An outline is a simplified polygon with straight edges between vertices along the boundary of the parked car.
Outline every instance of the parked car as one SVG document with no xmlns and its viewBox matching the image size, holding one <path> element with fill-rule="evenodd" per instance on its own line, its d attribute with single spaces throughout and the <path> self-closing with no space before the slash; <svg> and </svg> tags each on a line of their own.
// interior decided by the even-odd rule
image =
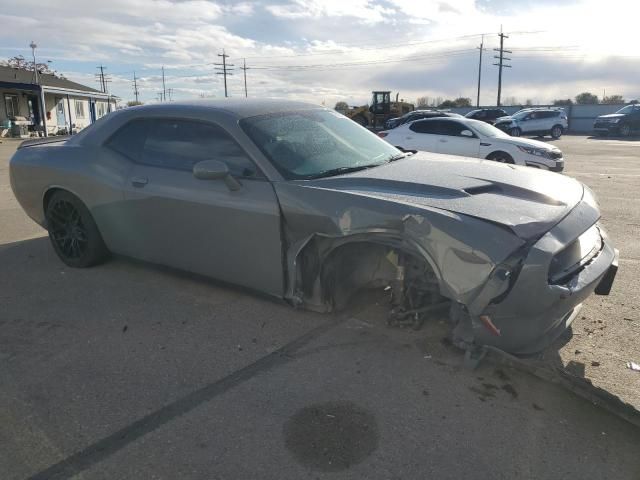
<svg viewBox="0 0 640 480">
<path fill-rule="evenodd" d="M 630 136 L 634 132 L 640 131 L 640 105 L 627 105 L 613 114 L 603 115 L 597 117 L 594 123 L 594 132 L 598 135 L 618 134 L 624 137 Z"/>
<path fill-rule="evenodd" d="M 364 288 L 391 288 L 390 317 L 414 321 L 425 309 L 449 305 L 455 343 L 465 349 L 487 344 L 515 353 L 539 352 L 566 329 L 578 313 L 582 302 L 593 293 L 608 294 L 615 276 L 617 254 L 599 222 L 600 212 L 591 191 L 577 180 L 552 173 L 482 161 L 423 153 L 405 154 L 334 110 L 299 102 L 233 99 L 199 103 L 166 103 L 118 110 L 67 140 L 39 140 L 23 143 L 9 162 L 12 191 L 27 214 L 47 230 L 54 250 L 67 266 L 88 267 L 100 263 L 112 252 L 209 276 L 257 290 L 313 310 L 328 311 L 342 308 L 354 293 Z"/>
<path fill-rule="evenodd" d="M 496 119 L 508 116 L 505 110 L 498 108 L 486 108 L 482 109 L 477 109 L 469 112 L 464 116 L 467 118 L 483 121 L 490 124 L 495 124 Z"/>
<path fill-rule="evenodd" d="M 498 162 L 530 166 L 560 172 L 565 168 L 562 152 L 558 148 L 543 142 L 524 138 L 515 138 L 492 126 L 480 121 L 463 118 L 436 118 L 416 121 L 378 134 L 389 143 L 404 150 L 416 150 L 494 160 Z"/>
<path fill-rule="evenodd" d="M 549 135 L 555 139 L 559 138 L 568 129 L 568 121 L 567 116 L 564 110 L 557 108 L 531 108 L 521 110 L 511 116 L 503 117 L 497 119 L 494 125 L 498 128 L 513 136 L 517 137 L 522 135 L 537 136 L 542 136 Z"/>
<path fill-rule="evenodd" d="M 384 125 L 384 129 L 391 129 L 403 124 L 411 122 L 420 119 L 440 117 L 462 117 L 462 115 L 456 113 L 437 110 L 414 110 L 416 111 L 409 112 L 402 116 L 387 120 Z"/>
</svg>

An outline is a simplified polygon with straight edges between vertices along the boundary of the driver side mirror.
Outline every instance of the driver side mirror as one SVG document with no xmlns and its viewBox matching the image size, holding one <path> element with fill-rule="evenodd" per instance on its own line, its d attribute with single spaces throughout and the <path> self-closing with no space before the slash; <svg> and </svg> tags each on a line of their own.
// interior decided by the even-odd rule
<svg viewBox="0 0 640 480">
<path fill-rule="evenodd" d="M 193 172 L 194 177 L 201 180 L 223 180 L 227 186 L 232 192 L 240 189 L 241 185 L 231 174 L 227 166 L 224 162 L 216 160 L 205 160 L 194 165 Z"/>
<path fill-rule="evenodd" d="M 465 129 L 460 132 L 460 136 L 471 138 L 475 137 L 474 136 L 473 132 L 470 130 Z"/>
</svg>

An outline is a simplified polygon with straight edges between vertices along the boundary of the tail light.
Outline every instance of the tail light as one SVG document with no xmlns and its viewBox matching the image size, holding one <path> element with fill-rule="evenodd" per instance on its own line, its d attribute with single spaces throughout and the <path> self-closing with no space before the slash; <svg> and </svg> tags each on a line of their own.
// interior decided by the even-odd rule
<svg viewBox="0 0 640 480">
<path fill-rule="evenodd" d="M 386 137 L 388 134 L 388 132 L 378 132 L 377 135 L 382 138 Z"/>
</svg>

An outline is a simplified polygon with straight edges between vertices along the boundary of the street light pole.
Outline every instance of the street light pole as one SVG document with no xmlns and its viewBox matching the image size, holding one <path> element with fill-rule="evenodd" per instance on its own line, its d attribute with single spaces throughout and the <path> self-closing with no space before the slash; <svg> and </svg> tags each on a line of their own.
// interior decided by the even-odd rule
<svg viewBox="0 0 640 480">
<path fill-rule="evenodd" d="M 32 50 L 33 63 L 34 77 L 34 83 L 37 84 L 39 83 L 37 67 L 36 61 L 35 50 L 37 47 L 37 43 L 36 45 L 34 41 L 31 41 L 30 45 L 29 45 Z"/>
</svg>

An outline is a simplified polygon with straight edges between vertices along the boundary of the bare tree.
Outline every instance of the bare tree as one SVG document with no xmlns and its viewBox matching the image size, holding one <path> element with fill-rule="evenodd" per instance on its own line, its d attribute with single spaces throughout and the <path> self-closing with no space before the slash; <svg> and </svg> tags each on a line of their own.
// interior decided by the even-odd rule
<svg viewBox="0 0 640 480">
<path fill-rule="evenodd" d="M 592 94 L 589 92 L 584 92 L 582 93 L 581 93 L 575 97 L 575 102 L 578 104 L 595 104 L 599 103 L 599 101 L 597 95 Z"/>
<path fill-rule="evenodd" d="M 624 97 L 621 95 L 612 95 L 610 96 L 606 96 L 602 99 L 601 103 L 604 104 L 621 104 L 626 103 Z"/>
<path fill-rule="evenodd" d="M 335 105 L 334 109 L 338 111 L 345 111 L 349 109 L 347 102 L 342 101 L 338 101 Z"/>
<path fill-rule="evenodd" d="M 12 57 L 2 63 L 6 66 L 13 68 L 26 70 L 33 71 L 34 67 L 34 62 L 29 60 L 25 59 L 23 55 L 19 55 Z M 59 75 L 57 71 L 51 68 L 48 62 L 44 63 L 37 62 L 36 65 L 37 71 L 42 74 L 50 74 L 62 77 L 62 75 Z"/>
</svg>

